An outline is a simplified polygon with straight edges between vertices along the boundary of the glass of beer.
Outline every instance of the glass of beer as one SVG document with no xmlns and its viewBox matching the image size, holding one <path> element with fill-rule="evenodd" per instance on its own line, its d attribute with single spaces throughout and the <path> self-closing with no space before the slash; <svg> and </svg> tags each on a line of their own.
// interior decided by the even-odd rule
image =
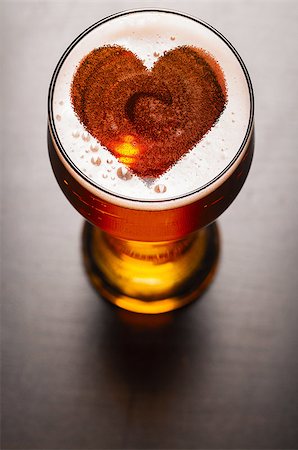
<svg viewBox="0 0 298 450">
<path fill-rule="evenodd" d="M 86 220 L 83 231 L 83 247 L 84 263 L 90 280 L 101 296 L 119 307 L 135 312 L 153 314 L 167 312 L 181 307 L 198 298 L 210 283 L 215 273 L 219 254 L 219 234 L 215 221 L 237 196 L 247 176 L 252 160 L 254 144 L 254 106 L 251 82 L 244 64 L 234 47 L 215 29 L 202 21 L 184 14 L 166 10 L 144 9 L 119 13 L 97 22 L 77 37 L 62 56 L 54 72 L 49 90 L 48 113 L 48 148 L 53 171 L 62 190 L 70 202 Z"/>
</svg>

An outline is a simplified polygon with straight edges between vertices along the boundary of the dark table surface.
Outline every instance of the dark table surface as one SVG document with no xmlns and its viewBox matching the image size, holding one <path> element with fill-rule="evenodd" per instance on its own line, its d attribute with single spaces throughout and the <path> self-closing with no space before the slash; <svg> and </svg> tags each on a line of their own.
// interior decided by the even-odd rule
<svg viewBox="0 0 298 450">
<path fill-rule="evenodd" d="M 235 1 L 183 2 L 152 1 L 150 5 L 169 7 L 191 13 L 211 23 L 230 39 L 242 55 L 252 76 L 256 99 L 256 152 L 251 173 L 239 197 L 219 221 L 223 237 L 221 264 L 215 281 L 203 298 L 184 310 L 152 319 L 122 312 L 100 300 L 87 281 L 82 267 L 80 248 L 82 220 L 64 198 L 51 174 L 46 145 L 46 109 L 47 89 L 53 69 L 62 52 L 74 37 L 87 26 L 109 13 L 140 5 L 137 1 L 111 2 L 49 1 L 1 2 L 1 28 L 2 62 L 1 66 L 2 230 L 2 449 L 187 449 L 298 449 L 298 365 L 297 361 L 298 277 L 298 208 L 297 204 L 298 142 L 297 76 L 298 1 Z"/>
</svg>

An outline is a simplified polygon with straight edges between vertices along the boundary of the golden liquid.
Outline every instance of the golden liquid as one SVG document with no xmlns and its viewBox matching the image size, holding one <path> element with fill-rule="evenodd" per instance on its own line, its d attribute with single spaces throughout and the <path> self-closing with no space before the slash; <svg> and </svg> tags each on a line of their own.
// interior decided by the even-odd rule
<svg viewBox="0 0 298 450">
<path fill-rule="evenodd" d="M 53 170 L 60 187 L 70 202 L 83 216 L 86 220 L 117 238 L 147 242 L 156 242 L 177 240 L 215 221 L 231 203 L 235 198 L 240 190 L 247 176 L 252 160 L 254 144 L 254 137 L 253 133 L 240 162 L 232 173 L 214 190 L 209 190 L 207 194 L 196 201 L 179 207 L 168 209 L 150 210 L 138 209 L 138 201 L 135 207 L 120 206 L 111 202 L 104 200 L 100 188 L 96 195 L 87 189 L 73 174 L 70 167 L 48 133 L 48 140 L 49 152 Z"/>
<path fill-rule="evenodd" d="M 218 233 L 215 225 L 208 227 L 177 241 L 161 242 L 142 242 L 117 239 L 103 232 L 98 228 L 86 223 L 83 236 L 85 264 L 90 280 L 98 291 L 106 298 L 117 306 L 135 312 L 153 314 L 167 312 L 183 306 L 198 297 L 211 281 L 215 272 L 218 256 Z"/>
</svg>

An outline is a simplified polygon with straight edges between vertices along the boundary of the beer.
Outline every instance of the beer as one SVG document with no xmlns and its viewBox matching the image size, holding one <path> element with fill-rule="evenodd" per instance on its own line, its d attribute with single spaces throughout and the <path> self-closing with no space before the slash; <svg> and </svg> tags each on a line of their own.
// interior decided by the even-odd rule
<svg viewBox="0 0 298 450">
<path fill-rule="evenodd" d="M 215 227 L 201 229 L 211 223 L 230 205 L 243 185 L 250 167 L 253 151 L 253 97 L 251 84 L 246 68 L 235 50 L 224 37 L 207 24 L 185 15 L 167 11 L 139 10 L 114 15 L 97 23 L 79 36 L 64 53 L 55 70 L 49 92 L 49 121 L 48 144 L 52 166 L 58 182 L 66 196 L 79 212 L 91 223 L 101 229 L 85 227 L 85 256 L 97 288 L 116 304 L 122 297 L 122 307 L 139 312 L 162 312 L 173 308 L 173 297 L 176 308 L 197 294 L 213 269 L 218 248 Z M 209 251 L 213 256 L 199 287 L 189 287 Z M 152 275 L 160 267 L 163 271 L 170 261 L 181 265 L 178 281 L 174 271 Z M 131 281 L 141 265 L 144 269 L 141 282 Z M 122 255 L 127 255 L 131 264 L 118 266 Z M 94 256 L 94 245 L 101 248 L 104 259 Z M 119 285 L 117 270 L 126 274 Z M 188 267 L 191 259 L 197 261 Z"/>
</svg>

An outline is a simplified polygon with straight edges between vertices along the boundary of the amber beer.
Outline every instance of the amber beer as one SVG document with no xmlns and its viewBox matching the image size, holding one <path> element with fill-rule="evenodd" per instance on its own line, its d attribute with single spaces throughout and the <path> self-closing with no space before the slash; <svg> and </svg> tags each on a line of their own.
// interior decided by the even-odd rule
<svg viewBox="0 0 298 450">
<path fill-rule="evenodd" d="M 98 291 L 114 304 L 132 311 L 146 313 L 161 313 L 180 307 L 196 298 L 209 284 L 215 271 L 219 248 L 217 227 L 214 222 L 232 202 L 240 190 L 247 176 L 251 163 L 254 145 L 253 122 L 253 97 L 251 83 L 243 62 L 228 41 L 210 26 L 193 18 L 167 11 L 145 10 L 118 14 L 93 25 L 74 41 L 58 63 L 50 86 L 48 144 L 51 163 L 56 179 L 67 198 L 86 220 L 83 239 L 84 259 L 90 279 Z M 80 122 L 71 97 L 73 78 L 81 62 L 95 48 L 116 45 L 132 49 L 153 71 L 158 57 L 186 44 L 198 47 L 199 43 L 221 65 L 227 87 L 227 99 L 224 110 L 212 128 L 188 151 L 163 173 L 155 177 L 139 174 L 132 158 L 115 153 L 102 138 L 90 133 L 90 126 Z M 132 124 L 127 136 L 135 132 L 136 125 Z M 133 29 L 134 33 L 128 37 L 126 29 Z M 125 143 L 116 148 L 131 149 Z M 153 106 L 146 98 L 146 105 Z M 83 103 L 82 115 L 86 108 Z M 123 142 L 131 142 L 125 137 Z M 156 118 L 156 100 L 154 112 Z M 145 142 L 141 135 L 140 142 Z"/>
<path fill-rule="evenodd" d="M 83 182 L 79 182 L 75 170 L 59 157 L 59 152 L 49 131 L 48 138 L 48 145 L 51 162 L 55 175 L 60 186 L 65 195 L 71 203 L 81 214 L 87 220 L 104 231 L 120 239 L 125 239 L 150 242 L 175 240 L 206 226 L 211 223 L 224 212 L 238 194 L 247 176 L 252 160 L 254 145 L 253 132 L 247 141 L 246 148 L 240 160 L 226 177 L 216 186 L 202 193 L 200 197 L 192 202 L 174 207 L 170 203 L 162 209 L 147 209 L 140 209 L 136 203 L 134 208 L 113 203 L 106 198 L 104 194 L 93 192 Z"/>
</svg>

